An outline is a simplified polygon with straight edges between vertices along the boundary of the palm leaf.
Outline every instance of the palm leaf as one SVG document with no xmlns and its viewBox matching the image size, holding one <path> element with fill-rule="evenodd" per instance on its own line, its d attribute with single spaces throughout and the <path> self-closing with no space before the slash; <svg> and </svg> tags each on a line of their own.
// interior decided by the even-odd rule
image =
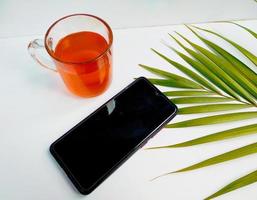
<svg viewBox="0 0 257 200">
<path fill-rule="evenodd" d="M 203 89 L 200 85 L 188 79 L 178 75 L 161 70 L 148 66 L 141 64 L 139 64 L 139 66 L 153 73 L 163 77 L 169 79 L 181 82 L 182 84 L 182 82 L 190 88 L 201 89 Z"/>
<path fill-rule="evenodd" d="M 257 153 L 257 143 L 252 143 L 254 144 L 247 145 L 237 149 L 221 154 L 208 159 L 204 160 L 200 162 L 187 167 L 183 168 L 179 170 L 166 173 L 156 177 L 153 179 L 152 180 L 156 179 L 160 177 L 176 173 L 189 171 L 198 169 L 210 166 L 224 162 L 236 159 L 247 156 L 253 154 Z"/>
<path fill-rule="evenodd" d="M 202 96 L 211 95 L 215 95 L 215 93 L 209 91 L 197 90 L 199 91 L 193 90 L 183 90 L 179 91 L 170 91 L 162 92 L 167 96 Z"/>
<path fill-rule="evenodd" d="M 257 143 L 254 143 L 249 145 L 230 151 L 225 153 L 208 159 L 195 164 L 190 166 L 170 173 L 173 173 L 182 172 L 194 170 L 205 167 L 213 165 L 227 161 L 243 157 L 248 155 L 257 153 Z"/>
<path fill-rule="evenodd" d="M 217 33 L 210 30 L 204 29 L 199 27 L 193 26 L 196 28 L 215 35 L 223 39 L 229 43 L 237 49 L 250 60 L 257 66 L 257 57 L 249 51 L 243 47 L 229 39 Z"/>
<path fill-rule="evenodd" d="M 200 62 L 191 58 L 180 52 L 171 47 L 170 48 L 172 49 L 184 60 L 200 73 L 207 79 L 222 90 L 223 91 L 236 99 L 238 99 L 238 95 L 229 87 L 217 76 L 210 70 L 204 65 Z M 197 53 L 190 49 L 186 47 L 180 43 L 181 46 L 191 55 L 196 56 L 197 54 Z M 172 36 L 170 37 L 172 37 L 177 41 L 179 41 Z"/>
<path fill-rule="evenodd" d="M 227 61 L 231 63 L 230 67 L 234 68 L 231 71 L 237 74 L 240 73 L 244 75 L 245 77 L 242 82 L 248 85 L 249 84 L 251 84 L 248 82 L 253 82 L 257 87 L 257 74 L 252 70 L 248 67 L 242 62 L 234 56 L 219 46 L 209 40 L 206 39 L 202 37 L 194 31 L 188 27 L 195 35 L 207 45 L 217 52 L 218 52 L 220 56 L 224 57 Z M 240 75 L 239 78 L 241 78 Z"/>
<path fill-rule="evenodd" d="M 251 105 L 243 104 L 212 104 L 210 105 L 205 105 L 195 106 L 179 108 L 178 114 L 179 112 L 180 116 L 182 114 L 191 114 L 202 113 L 213 112 L 222 111 L 235 110 L 247 108 L 252 107 Z"/>
<path fill-rule="evenodd" d="M 200 46 L 194 43 L 193 43 L 185 38 L 184 39 L 192 46 L 200 52 L 207 57 L 212 61 L 219 67 L 223 70 L 242 86 L 244 88 L 250 92 L 256 99 L 257 96 L 257 87 L 253 84 L 228 61 L 223 57 L 221 56 L 219 56 Z M 201 38 L 194 30 L 187 26 L 200 40 Z M 248 97 L 250 95 L 242 91 L 243 95 Z M 241 88 L 240 86 L 240 90 L 242 90 Z"/>
<path fill-rule="evenodd" d="M 242 120 L 254 118 L 257 118 L 257 111 L 253 112 L 243 112 L 235 113 L 223 114 L 205 117 L 188 120 L 171 124 L 169 124 L 165 127 L 170 128 L 179 128 L 197 126 L 214 124 L 223 123 L 229 122 Z"/>
<path fill-rule="evenodd" d="M 171 79 L 160 79 L 152 78 L 148 78 L 148 80 L 152 83 L 156 85 L 170 87 L 183 88 L 196 89 L 200 89 L 197 87 L 192 86 L 194 85 L 189 85 L 183 81 Z"/>
<path fill-rule="evenodd" d="M 192 104 L 201 103 L 204 105 L 197 105 L 179 108 L 178 115 L 186 114 L 207 113 L 221 111 L 237 110 L 251 107 L 256 109 L 257 105 L 257 74 L 249 67 L 237 58 L 221 47 L 199 35 L 196 31 L 188 27 L 199 39 L 211 49 L 210 50 L 194 43 L 182 35 L 178 33 L 193 49 L 184 46 L 175 36 L 170 35 L 189 55 L 189 56 L 167 45 L 171 49 L 190 65 L 194 70 L 171 59 L 157 51 L 152 49 L 156 54 L 190 78 L 192 80 L 175 77 L 171 77 L 169 72 L 146 66 L 142 66 L 147 70 L 160 76 L 166 79 L 150 79 L 151 82 L 157 85 L 178 88 L 188 88 L 184 90 L 167 91 L 163 94 L 172 98 L 170 100 L 177 104 Z M 257 133 L 257 123 L 218 132 L 198 138 L 180 143 L 164 146 L 150 148 L 150 149 L 167 148 L 174 148 L 191 146 L 201 144 L 233 138 Z M 216 124 L 249 119 L 257 118 L 257 111 L 249 112 L 237 112 L 226 114 L 222 114 L 203 117 L 182 121 L 176 123 L 168 124 L 166 128 L 176 128 Z M 257 143 L 254 143 L 217 156 L 216 156 L 177 171 L 165 174 L 165 175 L 177 172 L 187 171 L 209 166 L 252 154 L 257 153 Z M 233 182 L 206 199 L 213 198 L 257 181 L 256 175 L 256 171 Z M 194 27 L 215 35 L 221 38 L 235 47 L 251 61 L 257 65 L 257 57 L 243 47 L 229 39 L 215 32 L 200 28 Z M 256 33 L 245 27 L 237 25 L 252 34 L 256 39 Z M 191 88 L 183 82 L 192 83 L 190 86 L 199 86 L 202 88 Z M 238 103 L 218 103 L 216 102 L 225 102 L 234 101 Z"/>
<path fill-rule="evenodd" d="M 234 67 L 227 61 L 223 58 L 214 54 L 208 50 L 192 42 L 185 37 L 178 33 L 177 33 L 193 47 L 207 57 L 209 59 L 203 58 L 199 58 L 202 60 L 198 60 L 208 66 L 214 69 L 215 69 L 217 76 L 219 76 L 223 78 L 227 84 L 229 86 L 243 98 L 249 102 L 253 104 L 257 104 L 256 103 L 253 98 L 257 96 L 257 87 L 250 82 L 248 80 L 246 85 L 244 82 L 246 78 L 236 70 L 233 70 Z M 254 96 L 254 97 L 248 92 L 248 89 Z M 192 32 L 194 31 L 188 27 Z"/>
<path fill-rule="evenodd" d="M 173 103 L 178 104 L 184 104 L 201 103 L 207 103 L 226 102 L 233 101 L 233 99 L 224 97 L 182 97 L 178 98 L 174 98 L 170 99 Z"/>
<path fill-rule="evenodd" d="M 230 23 L 238 26 L 242 28 L 248 32 L 254 37 L 257 39 L 257 33 L 248 28 L 237 23 L 231 21 L 227 21 L 227 23 Z"/>
<path fill-rule="evenodd" d="M 164 55 L 157 51 L 153 49 L 152 50 L 152 51 L 162 58 L 168 62 L 176 68 L 185 74 L 189 77 L 196 81 L 198 83 L 205 87 L 214 92 L 219 93 L 219 90 L 215 89 L 217 88 L 215 87 L 203 78 L 196 73 L 184 66 L 170 59 Z"/>
<path fill-rule="evenodd" d="M 176 144 L 164 146 L 155 147 L 147 148 L 150 149 L 169 148 L 173 148 L 186 147 L 207 143 L 233 138 L 257 133 L 257 124 L 251 124 L 253 125 L 249 125 L 235 128 L 219 132 L 205 136 L 191 140 L 184 142 Z"/>
<path fill-rule="evenodd" d="M 205 200 L 209 200 L 222 195 L 235 190 L 239 188 L 244 187 L 246 186 L 254 183 L 257 182 L 257 170 L 256 170 L 232 182 L 224 187 L 223 188 L 212 195 L 206 198 L 205 199 Z"/>
</svg>

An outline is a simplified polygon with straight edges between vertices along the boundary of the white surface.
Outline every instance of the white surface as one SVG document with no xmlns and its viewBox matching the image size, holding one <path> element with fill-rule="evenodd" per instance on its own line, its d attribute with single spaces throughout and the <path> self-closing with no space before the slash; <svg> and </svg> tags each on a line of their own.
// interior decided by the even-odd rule
<svg viewBox="0 0 257 200">
<path fill-rule="evenodd" d="M 0 0 L 0 37 L 19 36 L 24 35 L 43 34 L 52 22 L 63 16 L 74 13 L 90 13 L 101 17 L 107 21 L 114 28 L 122 28 L 135 27 L 150 26 L 174 24 L 204 22 L 218 20 L 226 20 L 249 19 L 257 18 L 257 3 L 253 0 L 125 0 L 53 0 Z"/>
<path fill-rule="evenodd" d="M 0 149 L 0 200 L 46 200 L 51 199 L 74 200 L 82 199 L 93 200 L 100 200 L 104 199 L 113 200 L 154 200 L 158 199 L 163 200 L 173 199 L 178 200 L 199 200 L 209 195 L 229 182 L 256 169 L 257 156 L 253 155 L 240 159 L 195 171 L 167 176 L 151 182 L 150 179 L 165 172 L 175 170 L 209 157 L 256 141 L 257 135 L 210 144 L 187 148 L 167 150 L 160 150 L 152 151 L 140 150 L 133 156 L 91 194 L 87 196 L 80 195 L 73 187 L 50 154 L 48 150 L 50 144 L 124 87 L 136 77 L 145 75 L 149 77 L 153 76 L 138 67 L 138 63 L 150 64 L 177 72 L 165 62 L 152 53 L 149 48 L 154 47 L 176 59 L 181 60 L 161 44 L 162 39 L 169 41 L 166 32 L 179 31 L 194 40 L 194 36 L 182 26 L 166 26 L 162 27 L 129 29 L 114 31 L 114 78 L 111 86 L 106 93 L 96 98 L 88 99 L 78 98 L 68 93 L 58 75 L 39 66 L 31 59 L 26 50 L 27 43 L 35 37 L 24 37 L 5 39 L 0 39 L 1 52 L 0 79 L 1 102 L 0 107 L 1 130 Z M 163 130 L 146 145 L 149 146 L 169 144 L 187 140 L 201 135 L 242 125 L 256 122 L 256 120 L 245 120 L 244 122 L 202 127 L 182 129 Z M 228 36 L 248 48 L 257 54 L 256 40 L 251 36 L 240 29 L 230 24 L 212 24 L 205 27 L 211 27 L 215 30 Z M 218 198 L 222 200 L 257 200 L 256 183 Z M 250 21 L 242 23 L 256 31 L 257 21 Z M 240 56 L 240 54 L 226 43 L 220 41 L 216 38 L 216 42 L 220 42 L 228 49 L 234 51 L 235 55 Z M 174 121 L 178 121 L 182 119 L 179 115 Z M 174 42 L 169 42 L 174 46 Z M 93 154 L 95 149 L 91 149 Z"/>
</svg>

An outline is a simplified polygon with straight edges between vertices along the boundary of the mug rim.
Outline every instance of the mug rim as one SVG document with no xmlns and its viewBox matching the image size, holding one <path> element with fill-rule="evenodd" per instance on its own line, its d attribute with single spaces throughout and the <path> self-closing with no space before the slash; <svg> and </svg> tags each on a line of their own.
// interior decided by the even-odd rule
<svg viewBox="0 0 257 200">
<path fill-rule="evenodd" d="M 102 19 L 101 18 L 94 15 L 82 13 L 76 13 L 78 14 L 73 14 L 65 16 L 55 21 L 48 29 L 45 35 L 44 40 L 44 44 L 47 51 L 50 56 L 54 59 L 62 63 L 69 64 L 85 64 L 93 62 L 97 60 L 107 53 L 111 48 L 112 47 L 113 39 L 113 34 L 112 30 L 108 24 Z M 59 22 L 67 18 L 73 17 L 76 16 L 85 16 L 94 18 L 99 21 L 106 27 L 108 31 L 110 36 L 108 45 L 106 49 L 96 57 L 86 61 L 75 62 L 71 62 L 63 60 L 62 60 L 54 55 L 50 49 L 48 48 L 47 41 L 46 41 L 49 34 L 53 27 Z"/>
</svg>

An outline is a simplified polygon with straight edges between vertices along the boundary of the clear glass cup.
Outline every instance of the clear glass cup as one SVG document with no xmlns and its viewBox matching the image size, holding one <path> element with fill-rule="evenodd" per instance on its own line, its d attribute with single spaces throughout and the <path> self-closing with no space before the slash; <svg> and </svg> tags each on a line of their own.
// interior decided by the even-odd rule
<svg viewBox="0 0 257 200">
<path fill-rule="evenodd" d="M 113 34 L 109 25 L 103 20 L 95 16 L 87 14 L 73 14 L 62 18 L 53 23 L 46 32 L 44 40 L 40 39 L 36 39 L 29 43 L 28 48 L 30 55 L 42 66 L 59 73 L 68 89 L 74 94 L 83 97 L 91 97 L 96 96 L 104 92 L 108 87 L 111 81 L 112 73 L 112 52 Z M 50 66 L 45 58 L 40 54 L 40 50 L 45 49 L 54 63 L 55 67 Z M 67 48 L 65 47 L 72 44 L 73 50 L 68 53 L 66 52 Z M 64 53 L 68 57 L 73 57 L 68 59 L 63 57 Z M 104 42 L 100 49 L 98 46 Z M 72 43 L 69 41 L 76 41 L 76 43 Z M 83 52 L 80 50 L 83 46 Z M 93 48 L 97 47 L 97 51 Z M 61 49 L 58 47 L 62 45 Z M 79 56 L 78 60 L 75 59 Z"/>
</svg>

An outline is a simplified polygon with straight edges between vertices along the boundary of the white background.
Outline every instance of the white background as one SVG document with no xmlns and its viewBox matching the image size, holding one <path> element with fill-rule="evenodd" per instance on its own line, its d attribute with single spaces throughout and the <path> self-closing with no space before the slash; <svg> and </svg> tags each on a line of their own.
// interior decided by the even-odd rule
<svg viewBox="0 0 257 200">
<path fill-rule="evenodd" d="M 0 72 L 0 89 L 1 93 L 0 116 L 0 200 L 28 200 L 32 199 L 43 200 L 53 199 L 72 200 L 82 199 L 97 200 L 107 199 L 112 200 L 142 200 L 166 200 L 170 199 L 179 200 L 195 200 L 202 199 L 233 180 L 256 169 L 257 157 L 253 155 L 222 164 L 195 171 L 167 176 L 151 182 L 150 179 L 163 173 L 178 169 L 218 154 L 256 141 L 257 136 L 251 136 L 205 145 L 180 149 L 148 151 L 141 149 L 91 194 L 87 196 L 82 196 L 75 190 L 48 151 L 49 145 L 73 126 L 132 81 L 134 77 L 144 75 L 149 77 L 153 76 L 138 67 L 138 63 L 147 64 L 178 72 L 152 53 L 149 48 L 153 47 L 180 61 L 177 56 L 169 51 L 161 44 L 161 40 L 169 41 L 166 33 L 176 30 L 186 35 L 193 40 L 195 39 L 191 33 L 182 26 L 169 26 L 146 28 L 127 28 L 138 26 L 151 26 L 184 22 L 249 18 L 257 18 L 256 5 L 251 1 L 231 1 L 128 1 L 124 3 L 112 1 L 71 1 L 1 1 L 0 12 L 0 37 L 0 55 L 1 59 Z M 28 55 L 26 47 L 29 41 L 37 37 L 41 37 L 48 25 L 58 17 L 75 12 L 89 12 L 101 16 L 120 30 L 114 30 L 114 79 L 108 91 L 99 97 L 88 99 L 79 98 L 68 93 L 61 80 L 56 74 L 39 67 Z M 239 123 L 181 129 L 164 129 L 147 144 L 148 147 L 175 143 L 218 131 L 252 123 L 256 123 L 256 120 L 246 120 Z M 256 40 L 240 29 L 230 24 L 213 24 L 207 26 L 235 40 L 257 54 Z M 256 183 L 223 196 L 218 199 L 229 200 L 257 200 Z M 221 44 L 238 56 L 242 56 L 230 46 L 216 38 L 215 41 Z M 256 31 L 257 21 L 240 22 Z M 190 118 L 188 116 L 178 116 L 174 121 Z M 93 154 L 97 147 L 91 150 Z M 155 3 L 160 6 L 151 6 Z M 243 56 L 242 61 L 247 62 Z"/>
<path fill-rule="evenodd" d="M 0 0 L 0 37 L 27 35 L 38 34 L 43 34 L 52 22 L 59 18 L 72 13 L 90 13 L 101 17 L 107 21 L 114 28 L 123 28 L 134 27 L 151 26 L 172 24 L 191 23 L 224 20 L 252 19 L 257 18 L 257 3 L 253 0 Z"/>
</svg>

